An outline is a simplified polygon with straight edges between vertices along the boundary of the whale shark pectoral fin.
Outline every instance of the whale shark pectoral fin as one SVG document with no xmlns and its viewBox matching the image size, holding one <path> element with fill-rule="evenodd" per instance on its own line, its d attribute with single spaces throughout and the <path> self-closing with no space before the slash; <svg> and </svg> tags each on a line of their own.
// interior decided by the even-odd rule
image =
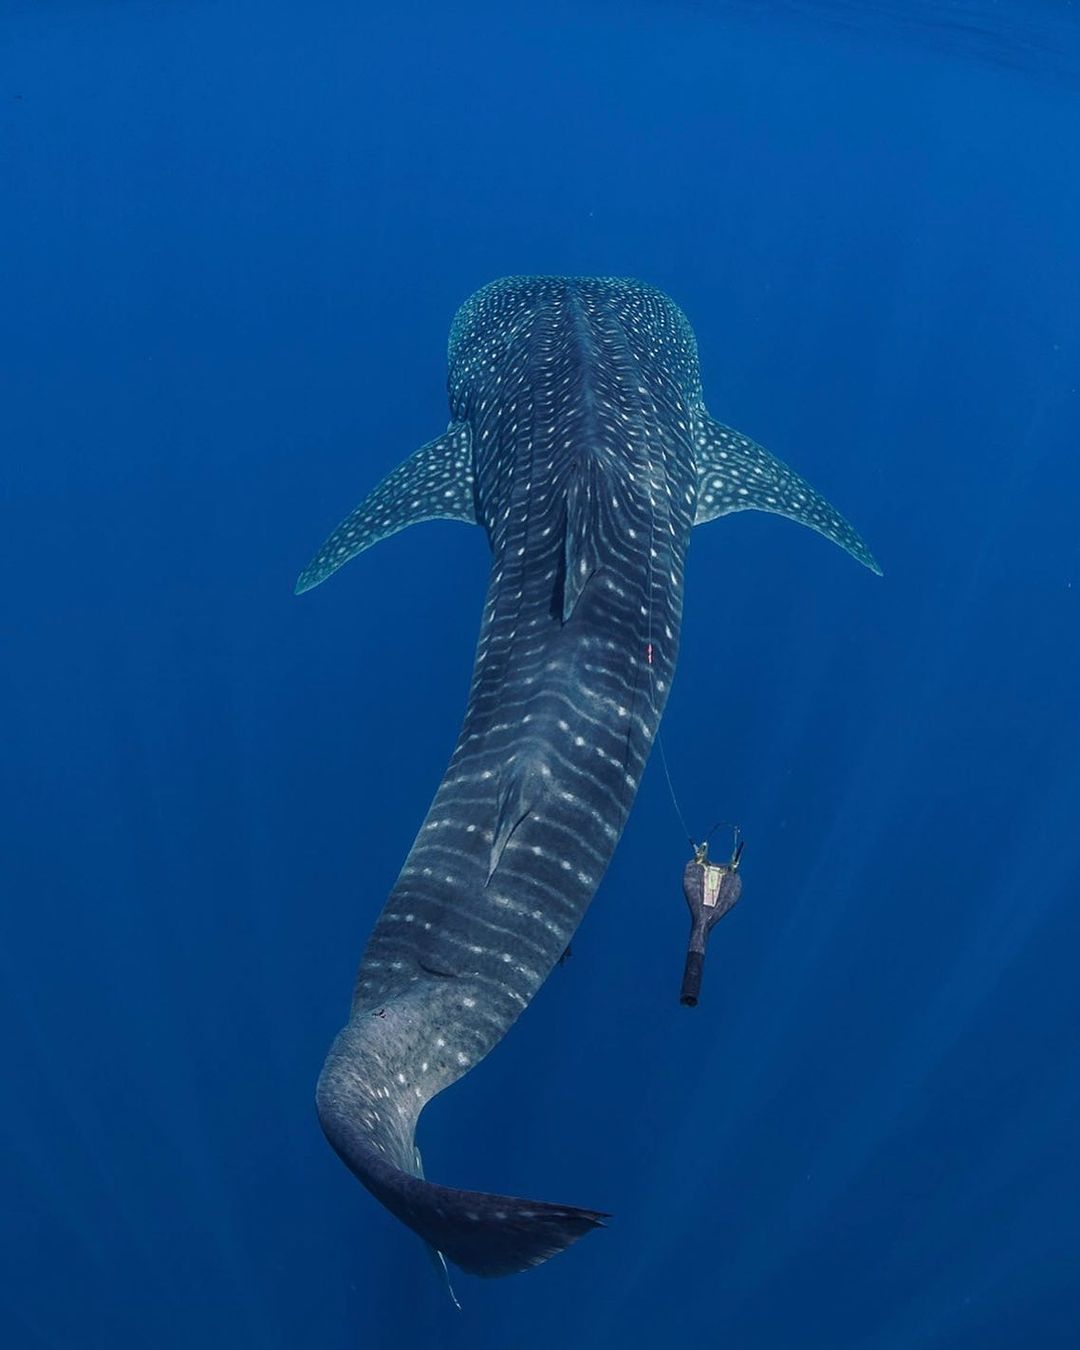
<svg viewBox="0 0 1080 1350">
<path fill-rule="evenodd" d="M 880 576 L 881 568 L 849 522 L 796 473 L 754 441 L 704 415 L 698 421 L 695 451 L 698 473 L 698 492 L 695 525 L 744 509 L 755 509 L 781 514 L 824 535 Z"/>
<path fill-rule="evenodd" d="M 425 444 L 384 478 L 355 509 L 331 533 L 300 576 L 295 588 L 298 595 L 318 585 L 347 561 L 374 544 L 412 524 L 432 519 L 453 519 L 473 523 L 477 521 L 470 431 L 466 423 L 453 423 L 445 434 Z"/>
</svg>

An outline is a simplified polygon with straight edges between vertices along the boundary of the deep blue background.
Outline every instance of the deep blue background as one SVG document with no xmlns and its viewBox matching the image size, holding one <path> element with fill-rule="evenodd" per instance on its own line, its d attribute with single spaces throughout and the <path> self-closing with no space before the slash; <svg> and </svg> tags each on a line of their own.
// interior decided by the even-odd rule
<svg viewBox="0 0 1080 1350">
<path fill-rule="evenodd" d="M 0 1339 L 5 1347 L 480 1347 L 726 1346 L 741 1349 L 1074 1346 L 1078 1342 L 1080 946 L 1080 544 L 1080 39 L 1073 7 L 1032 4 L 366 5 L 359 0 L 8 4 L 0 21 L 0 400 L 3 738 L 0 1144 Z M 446 423 L 444 341 L 455 305 L 489 278 L 517 271 L 635 274 L 670 291 L 697 327 L 710 409 L 786 458 L 854 520 L 887 569 L 879 581 L 818 537 L 776 518 L 746 514 L 702 529 L 692 544 L 681 668 L 664 728 L 673 775 L 694 829 L 733 816 L 747 831 L 744 901 L 713 937 L 703 1005 L 691 1015 L 676 1004 L 685 933 L 682 838 L 656 764 L 571 958 L 496 1053 L 426 1113 L 420 1138 L 435 1179 L 611 1209 L 612 1225 L 535 1273 L 495 1283 L 458 1279 L 462 1316 L 447 1305 L 416 1241 L 361 1192 L 321 1139 L 311 1098 L 323 1051 L 345 1015 L 358 954 L 442 772 L 461 717 L 487 566 L 482 533 L 441 523 L 399 535 L 302 600 L 291 584 L 318 541 L 380 475 Z"/>
</svg>

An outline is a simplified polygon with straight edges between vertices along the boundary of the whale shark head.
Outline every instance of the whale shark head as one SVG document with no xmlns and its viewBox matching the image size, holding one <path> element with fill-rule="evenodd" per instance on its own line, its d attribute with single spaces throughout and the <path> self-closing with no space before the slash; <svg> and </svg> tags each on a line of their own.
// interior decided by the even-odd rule
<svg viewBox="0 0 1080 1350">
<path fill-rule="evenodd" d="M 456 416 L 474 404 L 479 390 L 492 394 L 521 371 L 514 359 L 515 351 L 532 361 L 543 360 L 545 343 L 557 341 L 560 330 L 574 329 L 582 336 L 582 350 L 599 356 L 581 319 L 582 307 L 608 314 L 627 333 L 636 339 L 648 337 L 648 343 L 635 342 L 639 356 L 647 354 L 682 365 L 694 391 L 697 387 L 697 348 L 692 328 L 681 309 L 659 289 L 632 278 L 609 277 L 528 275 L 501 278 L 480 288 L 459 307 L 452 322 L 448 343 L 449 389 Z"/>
</svg>

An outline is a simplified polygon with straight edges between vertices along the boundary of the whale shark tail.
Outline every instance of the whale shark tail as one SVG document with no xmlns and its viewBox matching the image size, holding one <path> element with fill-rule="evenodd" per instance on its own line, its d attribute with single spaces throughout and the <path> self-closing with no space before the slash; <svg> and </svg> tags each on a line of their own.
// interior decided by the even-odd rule
<svg viewBox="0 0 1080 1350">
<path fill-rule="evenodd" d="M 344 1159 L 357 1176 L 387 1209 L 460 1269 L 477 1276 L 496 1277 L 522 1272 L 558 1254 L 594 1228 L 603 1225 L 607 1215 L 597 1211 L 451 1188 L 411 1176 L 372 1153 L 363 1159 Z"/>
<path fill-rule="evenodd" d="M 489 1278 L 523 1272 L 559 1253 L 611 1217 L 603 1212 L 447 1187 L 423 1178 L 410 1124 L 404 1130 L 399 1116 L 392 1131 L 384 1128 L 378 1111 L 354 1099 L 355 1078 L 346 1085 L 334 1070 L 338 1067 L 332 1059 L 319 1079 L 317 1105 L 321 1126 L 334 1150 L 372 1195 L 431 1247 L 465 1272 Z M 400 1157 L 403 1167 L 390 1160 Z M 379 1106 L 391 1105 L 380 1098 Z"/>
</svg>

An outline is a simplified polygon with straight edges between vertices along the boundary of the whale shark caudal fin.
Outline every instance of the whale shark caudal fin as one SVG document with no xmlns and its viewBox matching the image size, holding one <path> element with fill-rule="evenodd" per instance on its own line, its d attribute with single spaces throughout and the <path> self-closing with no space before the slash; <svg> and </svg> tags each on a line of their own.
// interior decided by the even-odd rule
<svg viewBox="0 0 1080 1350">
<path fill-rule="evenodd" d="M 407 1007 L 390 1006 L 378 1015 L 354 1015 L 335 1039 L 318 1080 L 316 1102 L 320 1124 L 332 1148 L 368 1191 L 427 1244 L 465 1272 L 492 1277 L 518 1273 L 545 1261 L 600 1225 L 608 1216 L 602 1212 L 446 1187 L 426 1180 L 415 1143 L 408 1089 L 396 1098 L 396 1075 L 377 1088 L 377 1073 L 385 1068 L 398 1035 L 411 1035 Z"/>
<path fill-rule="evenodd" d="M 489 1278 L 522 1272 L 551 1258 L 600 1225 L 608 1216 L 602 1212 L 446 1187 L 402 1172 L 374 1154 L 362 1175 L 354 1168 L 361 1182 L 396 1216 L 449 1261 L 468 1273 Z"/>
<path fill-rule="evenodd" d="M 451 519 L 477 523 L 470 431 L 466 423 L 453 423 L 443 435 L 427 443 L 387 475 L 355 509 L 333 530 L 300 576 L 295 589 L 298 595 L 318 585 L 347 561 L 374 544 L 412 524 L 433 519 Z"/>
<path fill-rule="evenodd" d="M 694 525 L 705 523 L 720 516 L 745 509 L 755 509 L 777 513 L 813 529 L 840 546 L 879 576 L 882 570 L 852 526 L 801 477 L 759 445 L 740 433 L 705 416 L 696 425 L 695 455 L 698 473 L 698 499 Z"/>
<path fill-rule="evenodd" d="M 606 1213 L 505 1196 L 454 1189 L 431 1182 L 397 1167 L 378 1151 L 376 1140 L 363 1140 L 355 1128 L 335 1117 L 336 1113 L 320 1110 L 320 1119 L 328 1139 L 348 1167 L 376 1199 L 420 1237 L 429 1247 L 468 1273 L 485 1277 L 497 1277 L 521 1272 L 546 1261 L 595 1228 L 605 1225 Z"/>
</svg>

